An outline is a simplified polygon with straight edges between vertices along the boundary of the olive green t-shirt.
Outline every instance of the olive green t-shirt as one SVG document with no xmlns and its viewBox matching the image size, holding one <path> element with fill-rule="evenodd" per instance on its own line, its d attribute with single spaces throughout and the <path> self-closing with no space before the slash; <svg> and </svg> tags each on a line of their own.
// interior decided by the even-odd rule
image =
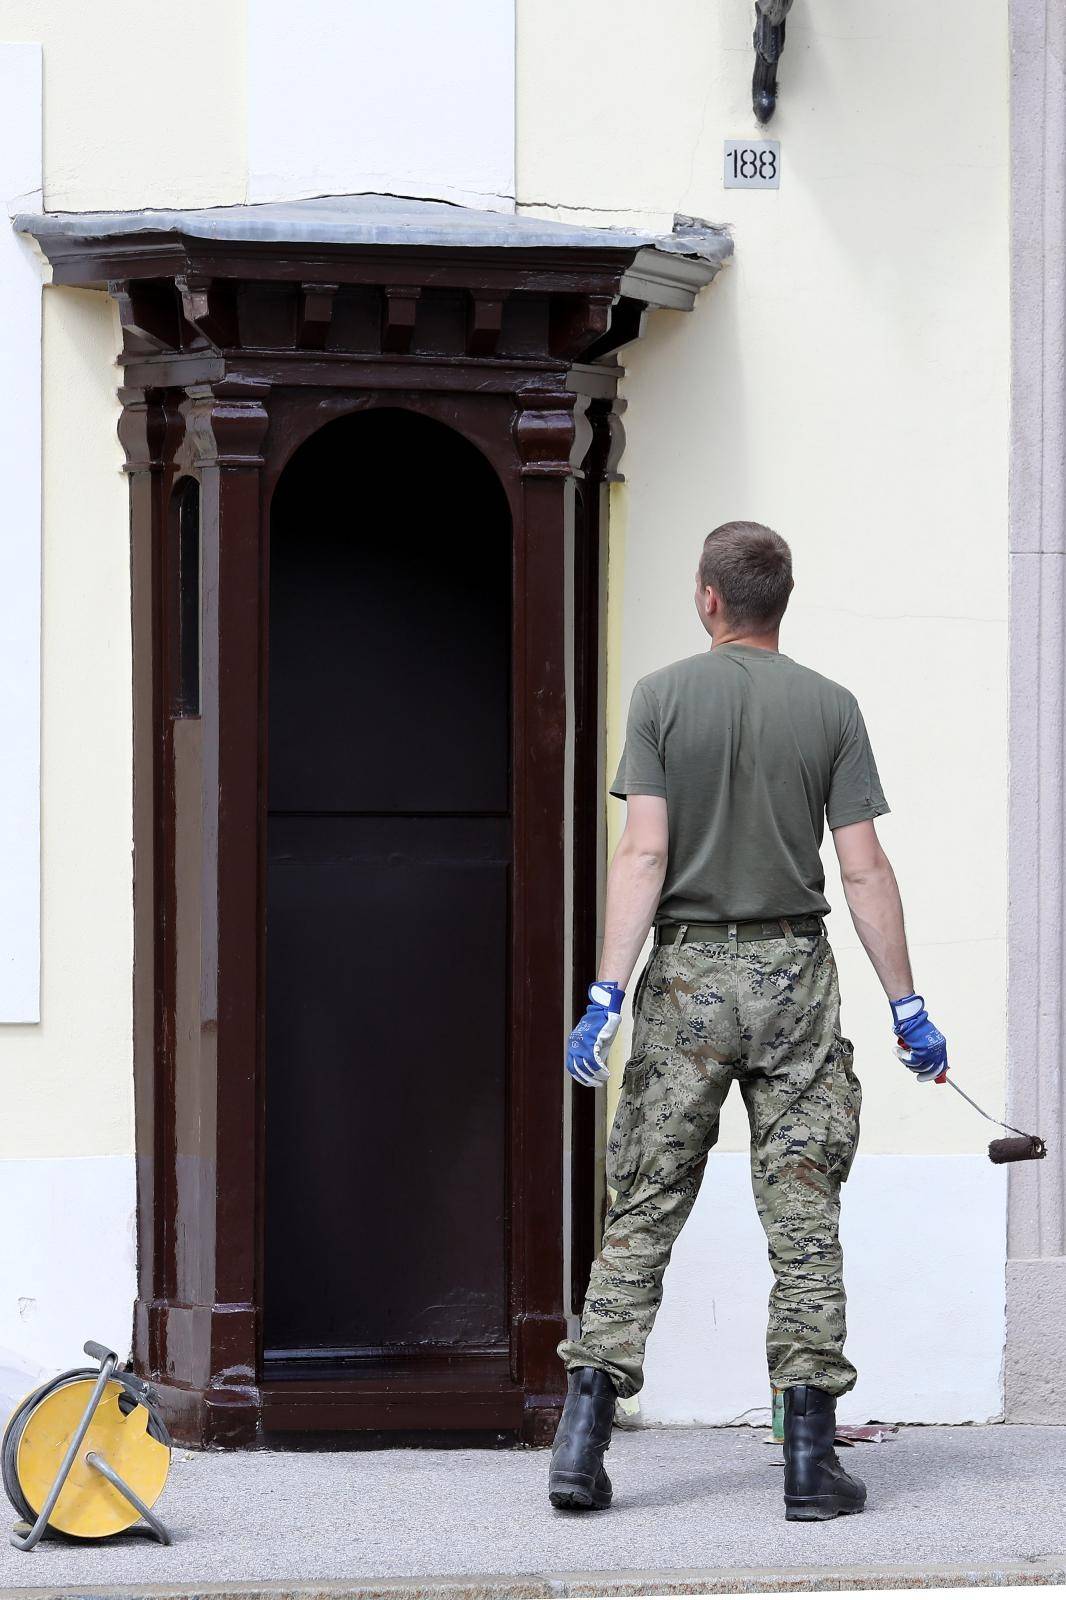
<svg viewBox="0 0 1066 1600">
<path fill-rule="evenodd" d="M 888 813 L 862 714 L 852 692 L 782 654 L 746 644 L 727 643 L 654 671 L 635 685 L 623 753 L 610 793 L 617 796 L 658 795 L 667 799 L 670 856 L 655 922 L 746 920 L 829 912 L 819 849 L 826 819 L 831 829 Z"/>
</svg>

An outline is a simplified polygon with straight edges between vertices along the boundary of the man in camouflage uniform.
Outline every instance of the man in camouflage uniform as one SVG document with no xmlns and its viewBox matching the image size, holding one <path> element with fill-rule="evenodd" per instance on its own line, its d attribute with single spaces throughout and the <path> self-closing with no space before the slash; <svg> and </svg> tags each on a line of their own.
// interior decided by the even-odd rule
<svg viewBox="0 0 1066 1600">
<path fill-rule="evenodd" d="M 697 576 L 696 604 L 713 649 L 650 674 L 634 690 L 623 756 L 611 792 L 628 801 L 626 828 L 610 869 L 600 972 L 568 1049 L 567 1068 L 580 1084 L 602 1085 L 626 985 L 651 927 L 656 940 L 635 992 L 633 1044 L 608 1145 L 607 1177 L 614 1196 L 584 1302 L 580 1336 L 558 1346 L 569 1373 L 566 1405 L 553 1448 L 549 1494 L 559 1509 L 605 1507 L 612 1492 L 603 1464 L 617 1397 L 636 1394 L 672 1248 L 695 1200 L 730 1085 L 738 1080 L 750 1122 L 752 1185 L 774 1275 L 766 1344 L 771 1382 L 785 1393 L 785 1504 L 789 1520 L 818 1520 L 864 1509 L 865 1487 L 842 1470 L 833 1450 L 836 1397 L 852 1388 L 857 1374 L 844 1353 L 845 1301 L 838 1230 L 841 1190 L 856 1154 L 861 1096 L 850 1041 L 840 1032 L 837 970 L 822 918 L 828 912 L 819 846 L 828 819 L 854 924 L 889 997 L 899 1056 L 922 1083 L 946 1073 L 946 1047 L 913 987 L 898 889 L 872 820 L 888 811 L 859 707 L 850 692 L 780 653 L 777 634 L 792 586 L 791 553 L 779 535 L 757 523 L 730 523 L 707 536 Z"/>
</svg>

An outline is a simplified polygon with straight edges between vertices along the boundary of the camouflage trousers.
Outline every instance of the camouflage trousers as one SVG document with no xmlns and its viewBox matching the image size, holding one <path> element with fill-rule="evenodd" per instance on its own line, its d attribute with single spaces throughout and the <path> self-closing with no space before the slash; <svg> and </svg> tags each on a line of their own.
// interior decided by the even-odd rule
<svg viewBox="0 0 1066 1600">
<path fill-rule="evenodd" d="M 852 1067 L 853 1046 L 839 1030 L 839 993 L 835 958 L 824 932 L 739 943 L 692 942 L 657 945 L 640 978 L 634 1000 L 633 1045 L 608 1143 L 607 1180 L 615 1194 L 586 1294 L 579 1340 L 564 1340 L 557 1348 L 568 1369 L 588 1364 L 609 1371 L 622 1397 L 641 1389 L 645 1348 L 661 1299 L 663 1277 L 674 1243 L 696 1200 L 709 1152 L 717 1141 L 721 1106 L 734 1079 L 740 1084 L 751 1131 L 751 1173 L 756 1207 L 767 1237 L 773 1277 L 766 1347 L 771 1382 L 780 1388 L 807 1382 L 838 1396 L 853 1387 L 857 1373 L 843 1353 L 846 1327 L 839 1232 L 840 1186 L 851 1169 L 858 1139 L 861 1089 Z"/>
</svg>

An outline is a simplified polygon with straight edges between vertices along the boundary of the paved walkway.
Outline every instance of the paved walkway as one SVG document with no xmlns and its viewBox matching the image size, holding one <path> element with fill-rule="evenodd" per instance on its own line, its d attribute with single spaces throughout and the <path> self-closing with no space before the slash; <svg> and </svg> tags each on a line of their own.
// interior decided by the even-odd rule
<svg viewBox="0 0 1066 1600">
<path fill-rule="evenodd" d="M 279 1594 L 365 1595 L 390 1588 L 376 1579 L 423 1580 L 409 1587 L 422 1594 L 532 1596 L 725 1588 L 907 1586 L 922 1578 L 981 1583 L 1066 1581 L 1066 1428 L 1002 1427 L 910 1428 L 886 1443 L 852 1448 L 846 1460 L 869 1484 L 867 1513 L 822 1524 L 788 1524 L 782 1518 L 780 1449 L 767 1444 L 762 1429 L 617 1429 L 608 1460 L 617 1495 L 611 1511 L 578 1515 L 554 1512 L 545 1499 L 547 1450 L 199 1453 L 176 1449 L 170 1479 L 156 1508 L 175 1538 L 169 1549 L 130 1534 L 107 1546 L 42 1544 L 29 1555 L 0 1544 L 0 1594 L 11 1588 L 90 1594 L 149 1594 L 153 1585 L 202 1596 L 218 1585 Z"/>
</svg>

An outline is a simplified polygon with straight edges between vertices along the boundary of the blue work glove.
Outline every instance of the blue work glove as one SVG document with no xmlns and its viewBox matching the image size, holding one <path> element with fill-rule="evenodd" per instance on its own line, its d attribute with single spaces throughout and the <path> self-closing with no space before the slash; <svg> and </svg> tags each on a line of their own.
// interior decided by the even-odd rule
<svg viewBox="0 0 1066 1600">
<path fill-rule="evenodd" d="M 596 981 L 588 989 L 590 1004 L 569 1038 L 566 1059 L 566 1069 L 578 1083 L 587 1086 L 605 1085 L 609 1077 L 606 1058 L 620 1023 L 621 1009 L 625 991 L 614 981 Z"/>
<path fill-rule="evenodd" d="M 912 994 L 890 1002 L 897 1042 L 896 1055 L 916 1076 L 919 1082 L 944 1081 L 948 1071 L 946 1039 L 929 1019 L 923 996 Z"/>
</svg>

